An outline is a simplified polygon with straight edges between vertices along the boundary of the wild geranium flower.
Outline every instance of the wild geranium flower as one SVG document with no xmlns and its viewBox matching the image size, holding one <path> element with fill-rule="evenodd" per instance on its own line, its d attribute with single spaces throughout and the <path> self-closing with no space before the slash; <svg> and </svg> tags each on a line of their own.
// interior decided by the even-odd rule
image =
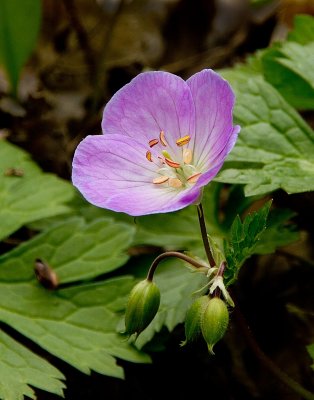
<svg viewBox="0 0 314 400">
<path fill-rule="evenodd" d="M 186 81 L 170 73 L 157 71 L 141 73 L 115 94 L 105 107 L 102 122 L 103 135 L 87 136 L 77 147 L 73 162 L 73 183 L 90 203 L 100 207 L 126 213 L 133 216 L 174 211 L 199 201 L 201 196 L 202 187 L 212 180 L 221 168 L 225 159 L 235 144 L 240 127 L 233 126 L 232 113 L 234 102 L 234 95 L 229 84 L 212 70 L 206 69 L 194 75 Z"/>
</svg>

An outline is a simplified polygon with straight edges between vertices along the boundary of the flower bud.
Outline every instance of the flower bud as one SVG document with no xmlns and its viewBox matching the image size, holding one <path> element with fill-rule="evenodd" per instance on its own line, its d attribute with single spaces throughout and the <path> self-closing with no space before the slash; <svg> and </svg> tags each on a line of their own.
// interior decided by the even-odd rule
<svg viewBox="0 0 314 400">
<path fill-rule="evenodd" d="M 210 299 L 205 310 L 202 315 L 201 328 L 202 333 L 204 338 L 207 343 L 209 352 L 214 354 L 213 349 L 214 346 L 224 335 L 228 326 L 229 320 L 229 315 L 227 307 L 224 301 L 217 297 L 213 297 L 215 298 Z"/>
<path fill-rule="evenodd" d="M 125 320 L 125 334 L 131 335 L 135 333 L 138 335 L 149 325 L 155 316 L 158 310 L 160 302 L 160 292 L 157 286 L 151 281 L 147 280 L 143 280 L 136 285 L 132 290 L 129 297 L 126 309 Z"/>
<path fill-rule="evenodd" d="M 187 312 L 185 322 L 185 336 L 186 338 L 184 342 L 182 342 L 181 346 L 184 346 L 187 342 L 195 340 L 200 336 L 201 332 L 201 324 L 202 316 L 210 300 L 208 296 L 205 295 L 198 298 L 190 307 Z"/>
</svg>

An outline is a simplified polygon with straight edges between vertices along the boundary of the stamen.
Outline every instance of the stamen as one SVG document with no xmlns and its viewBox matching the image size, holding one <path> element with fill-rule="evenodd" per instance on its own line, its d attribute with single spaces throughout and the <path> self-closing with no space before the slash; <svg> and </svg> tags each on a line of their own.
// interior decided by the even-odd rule
<svg viewBox="0 0 314 400">
<path fill-rule="evenodd" d="M 176 142 L 177 146 L 181 147 L 182 146 L 188 143 L 189 143 L 190 139 L 191 139 L 190 135 L 187 135 L 183 137 L 178 139 L 177 141 L 176 139 Z"/>
<path fill-rule="evenodd" d="M 191 164 L 193 156 L 192 150 L 190 149 L 185 149 L 187 148 L 183 149 L 183 160 L 185 164 Z"/>
<path fill-rule="evenodd" d="M 187 182 L 190 183 L 196 183 L 197 181 L 201 175 L 201 173 L 196 173 L 194 174 L 188 178 L 187 177 Z"/>
<path fill-rule="evenodd" d="M 150 151 L 147 151 L 146 153 L 146 157 L 148 161 L 152 162 L 152 155 Z"/>
<path fill-rule="evenodd" d="M 167 182 L 169 179 L 169 177 L 165 176 L 160 176 L 153 179 L 153 181 L 154 184 L 161 184 Z"/>
<path fill-rule="evenodd" d="M 158 139 L 153 139 L 149 141 L 149 145 L 151 148 L 159 143 Z"/>
<path fill-rule="evenodd" d="M 167 165 L 173 168 L 178 168 L 180 167 L 180 163 L 175 162 L 168 158 L 165 158 L 165 161 Z"/>
<path fill-rule="evenodd" d="M 183 184 L 181 180 L 177 178 L 170 178 L 168 182 L 170 187 L 177 188 L 183 187 L 182 186 Z"/>
<path fill-rule="evenodd" d="M 168 144 L 166 140 L 165 139 L 165 135 L 163 130 L 161 131 L 160 132 L 160 141 L 162 145 L 166 147 Z"/>
<path fill-rule="evenodd" d="M 165 164 L 164 160 L 165 159 L 160 156 L 158 156 L 158 159 L 163 163 L 161 164 Z"/>
</svg>

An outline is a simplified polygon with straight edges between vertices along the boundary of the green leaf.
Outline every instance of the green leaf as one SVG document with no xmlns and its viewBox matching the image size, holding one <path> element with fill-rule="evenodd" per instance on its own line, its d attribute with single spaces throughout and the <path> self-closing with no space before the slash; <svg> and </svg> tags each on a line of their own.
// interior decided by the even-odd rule
<svg viewBox="0 0 314 400">
<path fill-rule="evenodd" d="M 191 206 L 177 212 L 162 214 L 158 214 L 142 217 L 136 219 L 137 232 L 135 238 L 135 244 L 149 244 L 163 247 L 168 250 L 175 249 L 181 249 L 190 248 L 198 244 L 201 240 L 201 236 L 200 232 L 196 206 Z M 222 185 L 212 182 L 204 188 L 202 203 L 207 224 L 207 228 L 210 233 L 217 234 L 222 233 L 222 228 L 218 219 L 219 195 Z"/>
<path fill-rule="evenodd" d="M 173 259 L 166 261 L 159 266 L 154 278 L 155 282 L 159 288 L 161 293 L 161 302 L 159 310 L 152 322 L 139 336 L 135 344 L 141 348 L 152 339 L 156 332 L 160 332 L 164 325 L 170 332 L 180 323 L 184 321 L 186 312 L 193 300 L 193 293 L 204 285 L 206 279 L 203 274 L 192 272 L 186 268 L 182 261 Z"/>
<path fill-rule="evenodd" d="M 307 346 L 307 348 L 308 352 L 313 360 L 314 362 L 314 344 L 311 344 Z M 312 367 L 314 370 L 314 364 L 313 362 Z"/>
<path fill-rule="evenodd" d="M 67 283 L 79 280 L 90 279 L 113 270 L 123 265 L 128 259 L 127 249 L 133 238 L 135 228 L 125 223 L 120 223 L 108 218 L 99 219 L 91 223 L 87 223 L 81 218 L 73 218 L 65 222 L 57 225 L 0 257 L 0 281 L 5 282 L 26 282 L 35 278 L 33 268 L 35 259 L 39 258 L 48 263 L 58 276 L 60 283 Z"/>
<path fill-rule="evenodd" d="M 295 17 L 294 22 L 294 29 L 289 33 L 288 38 L 289 41 L 293 41 L 302 44 L 307 44 L 311 42 L 314 42 L 314 19 L 312 16 L 304 14 L 304 15 L 300 14 Z"/>
<path fill-rule="evenodd" d="M 296 215 L 293 211 L 286 209 L 276 209 L 270 211 L 267 221 L 267 227 L 261 234 L 254 250 L 254 254 L 269 254 L 274 253 L 276 249 L 280 247 L 285 246 L 298 240 L 300 235 L 298 231 L 296 231 L 296 226 L 290 222 L 289 223 L 290 219 Z"/>
<path fill-rule="evenodd" d="M 30 283 L 0 283 L 0 320 L 4 322 L 32 340 L 47 351 L 85 373 L 89 374 L 91 370 L 111 376 L 123 378 L 123 369 L 116 364 L 115 357 L 135 362 L 148 362 L 149 358 L 132 347 L 116 332 L 116 326 L 124 309 L 126 298 L 135 282 L 133 278 L 125 276 L 100 283 L 85 285 L 54 291 L 48 291 L 41 287 L 34 281 Z"/>
<path fill-rule="evenodd" d="M 63 397 L 63 389 L 65 386 L 60 380 L 64 379 L 63 374 L 45 360 L 36 355 L 26 348 L 11 338 L 0 329 L 0 352 L 1 356 L 0 361 L 0 398 L 6 400 L 23 400 L 25 395 L 32 399 L 36 399 L 35 393 L 29 385 L 58 395 Z"/>
<path fill-rule="evenodd" d="M 259 240 L 261 235 L 266 228 L 266 223 L 272 201 L 269 201 L 260 209 L 246 216 L 242 223 L 239 216 L 236 217 L 231 227 L 230 236 L 229 240 L 225 245 L 225 252 L 227 263 L 227 265 L 225 273 L 226 285 L 232 284 L 236 279 L 241 266 L 251 255 L 255 253 L 256 246 Z"/>
<path fill-rule="evenodd" d="M 41 19 L 41 0 L 0 0 L 0 63 L 4 65 L 11 83 L 13 92 L 16 93 L 16 90 L 21 68 L 29 57 L 36 43 Z"/>
<path fill-rule="evenodd" d="M 269 49 L 265 50 L 260 58 L 262 62 L 262 68 L 266 80 L 273 85 L 290 104 L 299 109 L 314 109 L 314 77 L 313 68 L 314 56 L 313 52 L 314 48 L 314 18 L 308 15 L 300 15 L 295 17 L 294 24 L 294 29 L 289 33 L 287 41 L 280 43 L 276 43 Z"/>
<path fill-rule="evenodd" d="M 262 59 L 265 79 L 274 86 L 291 105 L 298 109 L 314 109 L 314 73 L 313 69 L 314 59 L 314 41 L 305 45 L 303 45 L 293 42 L 286 42 L 281 45 L 266 51 Z"/>
<path fill-rule="evenodd" d="M 242 127 L 236 146 L 230 154 L 224 168 L 217 177 L 217 181 L 229 183 L 245 184 L 245 192 L 247 196 L 264 194 L 281 188 L 290 193 L 310 191 L 314 189 L 314 134 L 312 130 L 290 105 L 286 103 L 276 90 L 260 78 L 252 78 L 246 82 L 232 83 L 237 95 L 237 99 L 234 113 L 237 121 Z"/>
<path fill-rule="evenodd" d="M 1 223 L 0 228 L 0 239 L 3 239 L 27 223 L 43 218 L 66 213 L 70 211 L 70 208 L 64 204 L 71 199 L 74 193 L 74 190 L 71 184 L 53 175 L 46 173 L 42 173 L 36 164 L 32 161 L 27 153 L 15 146 L 7 142 L 0 140 L 0 219 Z M 10 175 L 12 169 L 18 172 L 21 176 Z"/>
</svg>

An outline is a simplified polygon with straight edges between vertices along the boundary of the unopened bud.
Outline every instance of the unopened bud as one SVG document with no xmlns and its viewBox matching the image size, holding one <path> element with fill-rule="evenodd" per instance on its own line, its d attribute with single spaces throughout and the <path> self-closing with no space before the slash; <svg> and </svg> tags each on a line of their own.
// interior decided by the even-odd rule
<svg viewBox="0 0 314 400">
<path fill-rule="evenodd" d="M 229 315 L 227 307 L 224 301 L 217 297 L 213 297 L 215 298 L 210 299 L 204 312 L 202 316 L 201 329 L 204 338 L 207 343 L 208 347 L 210 353 L 214 354 L 213 349 L 214 345 L 223 337 L 227 329 L 229 321 Z"/>
<path fill-rule="evenodd" d="M 185 322 L 185 336 L 186 338 L 184 342 L 182 342 L 181 346 L 184 346 L 187 342 L 195 340 L 201 335 L 201 324 L 202 316 L 210 300 L 208 296 L 201 296 L 191 305 L 187 312 Z"/>
<path fill-rule="evenodd" d="M 138 335 L 149 325 L 155 316 L 158 310 L 160 302 L 160 292 L 157 286 L 151 281 L 147 280 L 143 280 L 136 285 L 132 290 L 129 297 L 126 309 L 125 320 L 125 334 L 131 335 L 135 333 Z"/>
</svg>

